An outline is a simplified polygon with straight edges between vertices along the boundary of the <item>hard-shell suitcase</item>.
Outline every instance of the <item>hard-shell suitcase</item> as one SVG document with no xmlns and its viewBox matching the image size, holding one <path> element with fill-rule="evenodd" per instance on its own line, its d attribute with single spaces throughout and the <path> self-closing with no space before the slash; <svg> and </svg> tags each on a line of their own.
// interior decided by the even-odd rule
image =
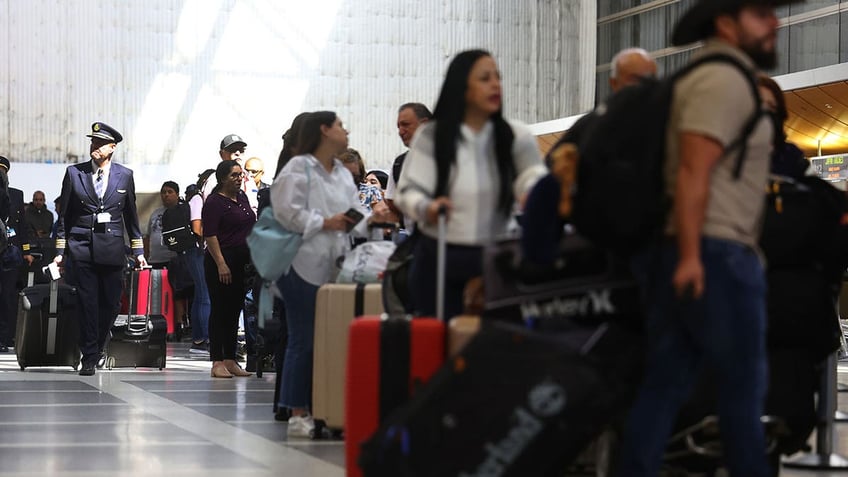
<svg viewBox="0 0 848 477">
<path fill-rule="evenodd" d="M 25 288 L 19 294 L 15 349 L 20 369 L 37 366 L 72 366 L 76 371 L 80 362 L 80 354 L 78 345 L 79 327 L 76 314 L 77 302 L 77 292 L 75 288 L 52 280 L 49 284 L 32 285 Z"/>
<path fill-rule="evenodd" d="M 345 369 L 348 345 L 348 331 L 351 323 L 357 316 L 382 314 L 383 310 L 380 284 L 325 284 L 318 290 L 316 302 L 313 372 L 312 414 L 316 422 L 320 422 L 331 430 L 340 430 L 344 427 L 345 377 Z"/>
<path fill-rule="evenodd" d="M 364 444 L 359 461 L 366 477 L 491 475 L 512 476 L 564 476 L 569 465 L 603 432 L 607 424 L 626 412 L 640 381 L 639 367 L 641 352 L 639 334 L 617 323 L 574 324 L 567 332 L 562 324 L 558 333 L 532 331 L 525 327 L 499 322 L 486 322 L 479 332 L 458 355 L 451 358 L 409 401 L 386 418 L 372 438 Z"/>
<path fill-rule="evenodd" d="M 439 229 L 437 263 L 437 318 L 383 317 L 374 316 L 357 318 L 350 326 L 345 393 L 345 435 L 346 469 L 348 477 L 360 477 L 363 473 L 357 463 L 361 444 L 375 432 L 385 417 L 396 408 L 406 403 L 415 390 L 425 383 L 442 364 L 445 356 L 444 294 L 445 272 L 445 215 L 443 210 L 439 217 Z"/>
<path fill-rule="evenodd" d="M 168 275 L 168 269 L 154 269 L 146 268 L 131 271 L 132 290 L 127 292 L 127 296 L 133 299 L 134 305 L 126 314 L 143 315 L 147 314 L 160 316 L 166 320 L 168 334 L 175 333 L 173 301 L 173 290 Z M 144 286 L 141 284 L 150 284 Z"/>
<path fill-rule="evenodd" d="M 167 325 L 165 317 L 161 314 L 161 307 L 154 304 L 160 295 L 157 281 L 163 279 L 163 274 L 154 274 L 148 269 L 133 271 L 128 289 L 128 299 L 129 309 L 136 312 L 118 315 L 111 329 L 111 336 L 106 347 L 106 367 L 110 369 L 117 367 L 148 367 L 162 369 L 166 367 L 166 343 Z M 137 300 L 147 305 L 142 306 L 138 304 Z M 151 309 L 160 313 L 150 312 Z"/>
</svg>

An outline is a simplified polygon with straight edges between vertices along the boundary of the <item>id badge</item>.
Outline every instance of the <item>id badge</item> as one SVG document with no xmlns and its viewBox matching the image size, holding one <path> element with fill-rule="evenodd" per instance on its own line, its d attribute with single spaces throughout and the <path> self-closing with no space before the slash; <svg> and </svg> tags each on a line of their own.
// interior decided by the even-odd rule
<svg viewBox="0 0 848 477">
<path fill-rule="evenodd" d="M 10 239 L 11 238 L 16 236 L 16 232 L 14 228 L 10 227 L 8 227 L 7 230 L 7 235 Z"/>
<path fill-rule="evenodd" d="M 96 215 L 97 223 L 100 224 L 110 223 L 111 219 L 111 214 L 107 212 L 103 212 Z"/>
</svg>

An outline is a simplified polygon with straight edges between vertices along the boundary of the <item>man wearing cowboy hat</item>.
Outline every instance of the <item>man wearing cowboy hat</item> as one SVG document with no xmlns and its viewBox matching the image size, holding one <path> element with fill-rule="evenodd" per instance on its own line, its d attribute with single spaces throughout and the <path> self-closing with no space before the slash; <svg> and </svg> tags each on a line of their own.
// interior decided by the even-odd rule
<svg viewBox="0 0 848 477">
<path fill-rule="evenodd" d="M 641 277 L 649 301 L 646 329 L 647 360 L 643 384 L 631 410 L 623 438 L 618 476 L 658 476 L 664 449 L 678 411 L 705 365 L 713 373 L 719 396 L 718 409 L 725 463 L 733 477 L 759 477 L 769 475 L 761 416 L 766 387 L 765 322 L 765 277 L 757 248 L 774 131 L 765 116 L 758 116 L 760 105 L 750 83 L 757 70 L 775 66 L 778 21 L 773 9 L 794 0 L 701 0 L 681 17 L 671 37 L 674 46 L 705 40 L 704 48 L 691 59 L 718 54 L 730 57 L 743 67 L 717 60 L 701 64 L 675 82 L 666 138 L 666 192 L 675 198 L 665 232 L 667 240 L 637 258 L 636 274 Z M 746 137 L 745 147 L 735 147 L 734 141 Z M 743 133 L 750 122 L 753 128 L 747 136 Z"/>
<path fill-rule="evenodd" d="M 100 359 L 111 327 L 119 310 L 122 272 L 126 264 L 124 235 L 126 230 L 131 242 L 131 248 L 139 266 L 147 266 L 143 253 L 143 242 L 137 214 L 133 171 L 111 161 L 114 151 L 123 138 L 117 130 L 102 122 L 94 122 L 91 133 L 90 161 L 69 166 L 64 177 L 61 191 L 56 243 L 57 255 L 53 262 L 64 263 L 66 281 L 77 288 L 80 340 L 79 344 L 82 357 L 82 366 L 79 375 L 92 376 Z"/>
</svg>

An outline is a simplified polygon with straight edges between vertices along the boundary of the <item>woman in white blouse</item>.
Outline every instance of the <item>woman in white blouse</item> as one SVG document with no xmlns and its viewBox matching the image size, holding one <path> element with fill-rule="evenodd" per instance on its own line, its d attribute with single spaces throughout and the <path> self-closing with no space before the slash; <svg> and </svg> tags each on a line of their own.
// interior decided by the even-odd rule
<svg viewBox="0 0 848 477">
<path fill-rule="evenodd" d="M 299 141 L 299 150 L 302 154 L 292 157 L 275 179 L 271 187 L 271 201 L 275 218 L 287 229 L 303 234 L 303 242 L 287 274 L 280 278 L 278 285 L 283 294 L 287 320 L 288 340 L 283 367 L 280 405 L 293 411 L 286 430 L 290 437 L 308 437 L 314 425 L 309 409 L 311 401 L 314 323 L 316 296 L 319 286 L 329 282 L 334 273 L 336 260 L 349 249 L 348 229 L 355 224 L 345 214 L 351 207 L 368 217 L 359 199 L 359 192 L 352 179 L 351 174 L 336 157 L 346 149 L 348 144 L 348 133 L 335 113 L 326 111 L 313 112 L 303 120 Z M 361 220 L 353 230 L 358 235 L 366 235 L 366 220 Z"/>
<path fill-rule="evenodd" d="M 435 281 L 437 221 L 439 207 L 445 206 L 448 212 L 447 233 L 447 280 L 445 294 L 445 316 L 449 318 L 462 312 L 462 292 L 469 279 L 482 274 L 482 249 L 485 244 L 505 233 L 516 199 L 524 196 L 541 176 L 546 173 L 535 138 L 526 126 L 503 119 L 501 79 L 495 60 L 487 51 L 471 50 L 458 54 L 449 66 L 432 119 L 417 130 L 399 180 L 396 206 L 417 222 L 419 235 L 410 272 L 410 290 L 413 307 L 419 315 L 432 316 L 435 312 L 436 285 Z"/>
</svg>

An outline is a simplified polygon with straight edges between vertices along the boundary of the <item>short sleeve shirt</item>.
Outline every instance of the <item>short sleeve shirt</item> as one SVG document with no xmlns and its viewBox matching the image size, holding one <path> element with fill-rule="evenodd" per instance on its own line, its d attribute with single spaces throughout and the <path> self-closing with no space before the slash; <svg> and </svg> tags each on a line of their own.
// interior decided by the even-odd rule
<svg viewBox="0 0 848 477">
<path fill-rule="evenodd" d="M 674 195 L 680 163 L 679 150 L 680 134 L 686 132 L 705 136 L 718 142 L 727 150 L 741 135 L 746 124 L 759 109 L 749 83 L 738 68 L 730 64 L 715 62 L 700 66 L 679 80 L 675 86 L 667 133 L 666 185 L 669 196 Z M 710 179 L 708 203 L 702 232 L 704 236 L 736 241 L 756 249 L 764 210 L 764 197 L 768 176 L 773 134 L 771 122 L 763 115 L 748 140 L 746 156 L 738 179 L 733 176 L 739 149 L 724 155 L 714 169 Z M 717 40 L 710 40 L 692 60 L 700 56 L 721 53 L 733 56 L 749 67 L 752 75 L 756 72 L 753 62 L 741 51 L 730 45 Z M 668 221 L 667 233 L 671 235 L 676 233 L 673 219 Z"/>
<path fill-rule="evenodd" d="M 242 246 L 246 246 L 246 238 L 256 221 L 256 216 L 253 211 L 246 195 L 243 191 L 239 191 L 236 202 L 217 193 L 213 193 L 206 199 L 202 212 L 203 237 L 217 237 L 219 244 L 222 249 Z"/>
</svg>

